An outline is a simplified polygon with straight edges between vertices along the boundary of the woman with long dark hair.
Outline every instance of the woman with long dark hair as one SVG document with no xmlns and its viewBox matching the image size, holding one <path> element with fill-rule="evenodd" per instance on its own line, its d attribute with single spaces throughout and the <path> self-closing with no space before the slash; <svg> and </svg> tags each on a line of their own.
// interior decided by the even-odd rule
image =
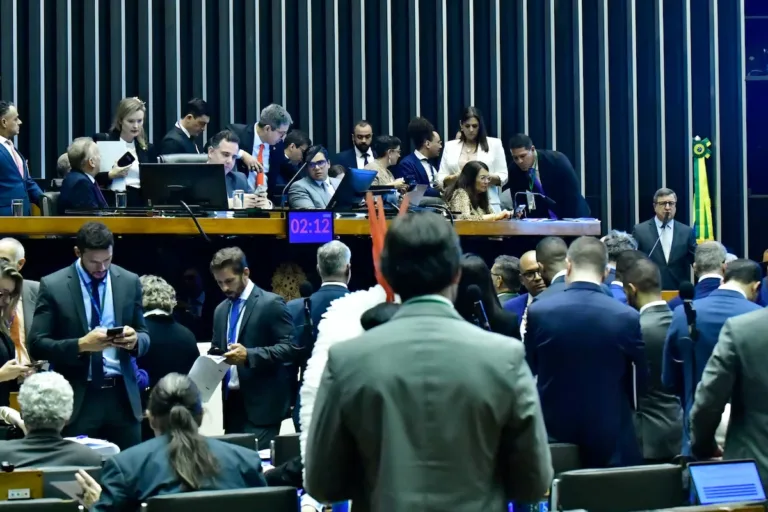
<svg viewBox="0 0 768 512">
<path fill-rule="evenodd" d="M 21 295 L 23 283 L 23 277 L 19 272 L 16 265 L 10 263 L 4 258 L 0 258 L 0 366 L 0 406 L 8 406 L 10 392 L 18 390 L 17 379 L 28 375 L 33 371 L 30 367 L 19 362 L 16 351 L 16 345 L 20 340 L 14 337 L 14 329 L 18 332 L 18 323 L 14 324 L 13 320 Z"/>
<path fill-rule="evenodd" d="M 467 163 L 474 161 L 484 162 L 489 170 L 490 177 L 489 188 L 489 201 L 492 212 L 501 212 L 500 189 L 508 180 L 508 170 L 503 146 L 500 139 L 488 136 L 481 111 L 473 105 L 465 108 L 461 116 L 459 126 L 460 130 L 458 139 L 446 142 L 443 151 L 437 179 L 438 183 L 446 189 L 456 180 Z"/>
<path fill-rule="evenodd" d="M 258 452 L 199 435 L 198 430 L 202 422 L 203 410 L 197 386 L 187 377 L 174 372 L 160 380 L 151 392 L 148 408 L 149 423 L 158 437 L 133 447 L 107 460 L 104 464 L 100 486 L 82 470 L 78 474 L 78 481 L 83 488 L 87 501 L 95 501 L 90 511 L 109 511 L 136 510 L 142 502 L 154 496 L 201 490 L 237 489 L 266 486 Z"/>
<path fill-rule="evenodd" d="M 480 289 L 483 306 L 492 332 L 515 338 L 520 339 L 520 333 L 516 315 L 504 310 L 499 301 L 494 288 L 490 269 L 481 257 L 471 254 L 466 254 L 462 257 L 461 264 L 462 275 L 458 286 L 457 297 L 455 301 L 455 308 L 464 319 L 471 322 L 475 321 L 475 298 L 468 291 L 470 286 L 475 285 Z"/>
<path fill-rule="evenodd" d="M 444 198 L 450 210 L 459 213 L 458 220 L 480 220 L 493 221 L 507 219 L 511 216 L 510 212 L 503 210 L 497 213 L 492 212 L 489 202 L 488 190 L 491 180 L 488 167 L 485 163 L 478 161 L 473 161 L 466 164 L 457 178 L 445 191 Z"/>
</svg>

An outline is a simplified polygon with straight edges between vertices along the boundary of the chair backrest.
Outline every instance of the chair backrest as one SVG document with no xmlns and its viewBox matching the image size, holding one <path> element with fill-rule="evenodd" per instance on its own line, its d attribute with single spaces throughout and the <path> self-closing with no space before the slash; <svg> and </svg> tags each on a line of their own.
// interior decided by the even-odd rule
<svg viewBox="0 0 768 512">
<path fill-rule="evenodd" d="M 193 154 L 189 154 L 184 153 L 180 154 L 174 154 L 158 155 L 158 163 L 205 163 L 208 161 L 208 157 L 207 153 Z"/>
<path fill-rule="evenodd" d="M 63 182 L 63 178 L 55 178 L 50 181 L 50 185 L 47 190 L 59 190 L 61 187 Z"/>
<path fill-rule="evenodd" d="M 86 510 L 78 502 L 71 500 L 47 499 L 38 499 L 27 501 L 10 501 L 0 502 L 0 511 L 5 512 L 66 512 L 81 511 Z"/>
<path fill-rule="evenodd" d="M 43 193 L 41 197 L 41 204 L 40 202 L 42 216 L 54 216 L 58 215 L 58 203 L 60 192 L 58 191 L 48 191 Z"/>
<path fill-rule="evenodd" d="M 191 492 L 159 496 L 148 500 L 142 507 L 142 511 L 152 512 L 156 511 L 167 512 L 188 512 L 192 510 L 225 510 L 229 512 L 297 512 L 299 508 L 299 500 L 296 487 L 263 487 L 250 489 L 234 490 L 208 491 Z"/>
<path fill-rule="evenodd" d="M 683 484 L 682 467 L 670 464 L 653 465 L 603 469 L 587 469 L 563 472 L 553 483 L 552 500 L 552 510 L 565 510 L 584 509 L 593 512 L 630 512 L 644 510 L 655 510 L 676 507 L 685 503 Z"/>
<path fill-rule="evenodd" d="M 67 466 L 60 467 L 40 468 L 43 474 L 43 496 L 47 498 L 58 498 L 67 499 L 71 497 L 66 495 L 59 489 L 52 485 L 57 482 L 72 482 L 76 481 L 75 475 L 79 469 L 83 469 L 98 483 L 100 479 L 102 468 L 97 466 L 89 467 Z"/>
<path fill-rule="evenodd" d="M 270 445 L 271 451 L 271 462 L 273 466 L 278 466 L 300 455 L 300 446 L 299 433 L 294 434 L 280 435 L 272 440 Z"/>
<path fill-rule="evenodd" d="M 254 434 L 242 433 L 236 433 L 232 434 L 227 434 L 215 436 L 208 436 L 220 441 L 240 446 L 257 451 L 257 439 Z"/>
<path fill-rule="evenodd" d="M 553 443 L 549 444 L 553 468 L 555 475 L 568 471 L 578 470 L 582 468 L 580 458 L 579 449 L 577 445 L 565 443 Z"/>
</svg>

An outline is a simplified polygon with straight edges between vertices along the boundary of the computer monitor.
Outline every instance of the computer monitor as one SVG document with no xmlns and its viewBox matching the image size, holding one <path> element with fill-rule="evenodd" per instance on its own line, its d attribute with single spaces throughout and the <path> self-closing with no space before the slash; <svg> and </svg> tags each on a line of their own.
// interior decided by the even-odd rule
<svg viewBox="0 0 768 512">
<path fill-rule="evenodd" d="M 358 169 L 349 169 L 344 175 L 344 177 L 335 192 L 328 205 L 328 209 L 338 211 L 347 211 L 359 206 L 364 199 L 366 193 L 377 176 L 377 172 L 368 170 Z"/>
<path fill-rule="evenodd" d="M 725 503 L 734 503 L 760 501 L 764 501 L 766 497 L 765 493 L 756 464 L 754 460 L 728 460 L 711 462 L 691 463 L 688 466 L 692 483 L 692 487 L 699 505 L 711 505 Z"/>
<path fill-rule="evenodd" d="M 152 208 L 180 208 L 182 200 L 189 206 L 209 210 L 228 210 L 228 197 L 226 187 L 224 166 L 220 164 L 183 163 L 179 164 L 148 164 L 139 165 L 142 197 L 145 204 Z"/>
</svg>

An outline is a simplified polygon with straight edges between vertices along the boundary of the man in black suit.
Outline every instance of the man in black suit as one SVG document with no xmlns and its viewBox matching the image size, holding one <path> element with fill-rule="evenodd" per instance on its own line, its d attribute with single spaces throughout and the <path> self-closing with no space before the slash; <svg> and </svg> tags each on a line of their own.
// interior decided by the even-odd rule
<svg viewBox="0 0 768 512">
<path fill-rule="evenodd" d="M 368 121 L 364 120 L 360 120 L 355 126 L 351 135 L 353 147 L 337 154 L 332 160 L 333 165 L 342 165 L 346 168 L 362 169 L 372 161 L 376 157 L 371 147 L 373 136 L 373 132 L 372 127 Z"/>
<path fill-rule="evenodd" d="M 281 154 L 275 153 L 273 161 L 279 170 L 280 180 L 285 186 L 293 179 L 294 183 L 307 175 L 305 170 L 302 170 L 301 174 L 297 174 L 301 169 L 303 160 L 308 148 L 312 145 L 312 141 L 307 134 L 300 130 L 293 129 L 289 132 L 283 142 L 283 150 Z M 280 204 L 287 203 L 287 192 L 282 185 L 277 185 L 273 192 L 275 195 L 282 194 Z"/>
<path fill-rule="evenodd" d="M 74 390 L 74 407 L 71 421 L 63 431 L 66 436 L 86 435 L 111 441 L 124 450 L 141 442 L 140 423 L 143 415 L 139 390 L 131 359 L 147 353 L 150 342 L 143 316 L 141 287 L 138 276 L 116 265 L 112 265 L 114 237 L 105 225 L 97 222 L 88 222 L 81 227 L 76 238 L 75 254 L 78 258 L 75 263 L 42 279 L 28 344 L 30 356 L 34 359 L 47 361 L 70 382 Z M 109 333 L 114 328 L 120 333 Z"/>
<path fill-rule="evenodd" d="M 256 435 L 260 449 L 268 448 L 272 439 L 278 435 L 281 423 L 288 415 L 291 399 L 290 364 L 295 363 L 297 350 L 291 343 L 293 327 L 292 319 L 284 301 L 280 296 L 257 287 L 249 278 L 249 269 L 243 251 L 235 246 L 218 251 L 211 260 L 210 269 L 218 285 L 227 298 L 215 309 L 212 345 L 223 351 L 228 364 L 232 365 L 222 384 L 224 399 L 224 427 L 226 433 L 248 432 Z"/>
<path fill-rule="evenodd" d="M 646 258 L 635 259 L 630 256 L 631 266 L 627 269 L 622 268 L 621 274 L 628 304 L 640 312 L 641 329 L 647 360 L 649 375 L 647 393 L 639 399 L 638 408 L 634 417 L 635 430 L 644 460 L 648 463 L 667 463 L 680 453 L 682 442 L 682 409 L 679 398 L 666 390 L 661 383 L 661 367 L 666 336 L 673 317 L 672 311 L 661 297 L 660 273 L 656 264 Z"/>
<path fill-rule="evenodd" d="M 287 110 L 282 106 L 275 104 L 270 104 L 261 111 L 259 119 L 256 123 L 248 125 L 242 124 L 230 124 L 226 129 L 235 133 L 240 140 L 240 149 L 237 156 L 239 169 L 248 175 L 248 181 L 252 188 L 256 189 L 261 186 L 266 187 L 270 196 L 279 195 L 281 186 L 285 186 L 292 176 L 283 176 L 280 172 L 280 155 L 283 154 L 284 146 L 283 142 L 293 121 Z"/>
<path fill-rule="evenodd" d="M 66 152 L 72 167 L 71 171 L 67 174 L 62 183 L 58 205 L 58 215 L 65 215 L 66 210 L 82 210 L 106 208 L 107 203 L 96 180 L 96 176 L 100 169 L 100 152 L 97 144 L 89 137 L 76 138 Z"/>
<path fill-rule="evenodd" d="M 571 163 L 566 155 L 557 151 L 536 149 L 528 135 L 524 134 L 516 134 L 510 139 L 509 146 L 512 159 L 508 181 L 503 190 L 509 190 L 513 201 L 516 205 L 527 204 L 527 217 L 556 219 L 590 217 L 590 210 L 580 191 L 578 179 Z M 522 192 L 540 194 L 547 197 L 534 196 L 534 202 L 530 205 Z"/>
<path fill-rule="evenodd" d="M 198 145 L 196 140 L 199 135 L 203 133 L 210 121 L 210 113 L 206 101 L 199 98 L 193 98 L 184 106 L 183 117 L 175 125 L 164 137 L 157 148 L 159 155 L 176 154 L 200 154 L 202 146 Z"/>
<path fill-rule="evenodd" d="M 695 260 L 696 242 L 695 232 L 692 228 L 674 220 L 676 212 L 677 198 L 675 192 L 667 188 L 660 188 L 654 195 L 653 201 L 655 214 L 653 218 L 638 224 L 633 229 L 632 235 L 637 242 L 639 250 L 649 256 L 658 266 L 661 273 L 663 290 L 678 290 L 682 282 L 691 280 L 690 269 Z"/>
<path fill-rule="evenodd" d="M 34 468 L 64 466 L 101 466 L 102 458 L 97 452 L 86 446 L 75 442 L 63 439 L 61 432 L 72 414 L 74 393 L 70 384 L 60 374 L 53 372 L 44 372 L 30 376 L 26 379 L 19 392 L 18 399 L 23 417 L 23 427 L 26 433 L 25 438 L 0 442 L 0 460 L 9 462 L 17 468 Z"/>
</svg>

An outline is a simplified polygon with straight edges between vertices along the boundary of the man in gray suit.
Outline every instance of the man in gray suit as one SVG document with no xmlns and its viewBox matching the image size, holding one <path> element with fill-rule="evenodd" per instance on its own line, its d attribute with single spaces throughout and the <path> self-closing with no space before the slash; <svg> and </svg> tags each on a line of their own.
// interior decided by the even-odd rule
<svg viewBox="0 0 768 512">
<path fill-rule="evenodd" d="M 290 209 L 323 209 L 327 207 L 340 182 L 337 178 L 330 178 L 328 173 L 330 166 L 327 150 L 321 146 L 312 146 L 307 152 L 305 160 L 308 171 L 308 175 L 292 184 L 288 192 L 288 200 Z"/>
<path fill-rule="evenodd" d="M 307 443 L 305 488 L 311 496 L 326 503 L 352 499 L 354 511 L 389 510 L 404 512 L 506 510 L 508 501 L 539 501 L 545 494 L 553 475 L 547 437 L 534 380 L 525 361 L 523 344 L 485 331 L 465 321 L 453 308 L 460 271 L 461 248 L 454 228 L 436 213 L 424 212 L 397 218 L 388 229 L 381 258 L 382 273 L 404 304 L 389 322 L 372 329 L 358 338 L 332 345 L 316 401 Z"/>
<path fill-rule="evenodd" d="M 634 419 L 636 433 L 643 457 L 647 463 L 664 463 L 669 462 L 680 453 L 682 440 L 682 409 L 678 398 L 664 389 L 661 383 L 661 369 L 664 345 L 673 315 L 667 304 L 661 297 L 661 274 L 655 263 L 646 258 L 636 259 L 632 251 L 624 258 L 619 256 L 616 271 L 622 278 L 628 304 L 639 311 L 642 336 L 646 351 L 649 374 L 647 394 L 639 398 L 639 403 Z M 628 261 L 628 267 L 622 264 Z"/>
<path fill-rule="evenodd" d="M 765 426 L 768 415 L 768 371 L 764 362 L 768 356 L 768 310 L 763 309 L 730 318 L 725 322 L 714 350 L 706 365 L 695 395 L 695 400 L 690 414 L 692 452 L 698 459 L 706 459 L 722 455 L 724 459 L 756 459 L 764 487 L 768 484 L 768 437 Z M 725 406 L 731 400 L 730 423 L 727 430 L 724 452 L 715 442 L 715 434 Z"/>
<path fill-rule="evenodd" d="M 11 329 L 12 338 L 19 337 L 13 341 L 15 345 L 22 347 L 23 354 L 16 354 L 17 359 L 24 364 L 30 362 L 29 356 L 26 352 L 26 343 L 31 327 L 39 289 L 39 282 L 25 279 L 23 283 L 21 298 L 17 305 Z M 5 259 L 16 267 L 20 273 L 26 262 L 24 246 L 15 238 L 2 238 L 0 242 L 0 258 Z"/>
</svg>

